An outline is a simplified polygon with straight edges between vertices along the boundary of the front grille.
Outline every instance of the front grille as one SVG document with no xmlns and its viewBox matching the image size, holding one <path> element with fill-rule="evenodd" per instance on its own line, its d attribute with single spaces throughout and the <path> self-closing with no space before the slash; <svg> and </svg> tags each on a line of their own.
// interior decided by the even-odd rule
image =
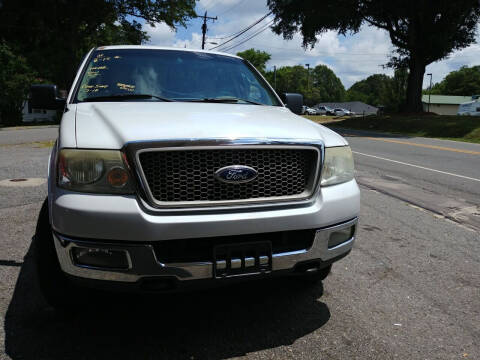
<svg viewBox="0 0 480 360">
<path fill-rule="evenodd" d="M 303 197 L 307 193 L 312 190 L 317 161 L 317 151 L 313 149 L 263 148 L 253 149 L 217 149 L 144 151 L 139 154 L 139 161 L 152 196 L 158 202 L 172 203 L 199 202 L 214 202 L 234 200 L 286 197 Z M 258 176 L 252 181 L 247 183 L 225 183 L 216 179 L 214 175 L 218 169 L 233 165 L 242 165 L 252 167 L 258 172 Z"/>
<path fill-rule="evenodd" d="M 232 245 L 234 244 L 267 241 L 272 242 L 272 255 L 288 252 L 304 250 L 308 250 L 313 244 L 316 230 L 310 229 L 308 230 L 298 230 L 278 232 L 252 234 L 192 239 L 183 239 L 159 241 L 153 245 L 156 257 L 161 263 L 174 263 L 193 262 L 212 261 L 214 248 L 219 245 Z"/>
</svg>

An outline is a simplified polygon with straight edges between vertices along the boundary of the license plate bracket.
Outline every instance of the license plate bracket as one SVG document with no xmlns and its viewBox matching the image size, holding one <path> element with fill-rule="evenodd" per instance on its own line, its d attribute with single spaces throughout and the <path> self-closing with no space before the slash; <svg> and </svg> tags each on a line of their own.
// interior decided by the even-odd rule
<svg viewBox="0 0 480 360">
<path fill-rule="evenodd" d="M 232 244 L 218 245 L 214 247 L 213 262 L 213 274 L 214 278 L 222 278 L 267 273 L 272 272 L 272 246 L 270 241 L 261 241 L 259 242 L 253 242 Z"/>
</svg>

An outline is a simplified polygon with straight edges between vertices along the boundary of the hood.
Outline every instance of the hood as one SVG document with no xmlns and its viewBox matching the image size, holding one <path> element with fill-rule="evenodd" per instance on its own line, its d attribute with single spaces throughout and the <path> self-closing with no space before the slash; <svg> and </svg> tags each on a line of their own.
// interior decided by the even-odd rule
<svg viewBox="0 0 480 360">
<path fill-rule="evenodd" d="M 81 103 L 76 105 L 76 142 L 78 148 L 91 148 L 120 149 L 126 142 L 177 139 L 222 138 L 237 139 L 241 138 L 300 139 L 323 140 L 326 146 L 338 146 L 345 145 L 346 141 L 339 135 L 324 127 L 294 114 L 286 108 L 280 107 L 237 104 L 172 102 L 107 102 L 105 103 Z"/>
</svg>

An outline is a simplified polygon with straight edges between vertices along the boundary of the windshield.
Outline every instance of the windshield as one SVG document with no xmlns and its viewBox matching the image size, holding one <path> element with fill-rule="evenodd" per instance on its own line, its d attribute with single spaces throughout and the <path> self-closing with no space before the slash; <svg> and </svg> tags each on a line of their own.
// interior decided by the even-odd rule
<svg viewBox="0 0 480 360">
<path fill-rule="evenodd" d="M 75 98 L 76 102 L 97 101 L 208 101 L 228 102 L 280 106 L 279 102 L 264 80 L 241 59 L 208 53 L 175 50 L 130 49 L 94 50 L 81 80 Z"/>
</svg>

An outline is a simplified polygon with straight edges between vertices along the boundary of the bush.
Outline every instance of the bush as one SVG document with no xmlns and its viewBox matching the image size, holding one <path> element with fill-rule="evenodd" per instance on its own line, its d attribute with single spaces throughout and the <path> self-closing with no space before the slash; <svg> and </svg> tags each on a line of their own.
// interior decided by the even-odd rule
<svg viewBox="0 0 480 360">
<path fill-rule="evenodd" d="M 22 109 L 24 101 L 27 99 L 30 85 L 34 80 L 34 73 L 27 63 L 25 58 L 14 53 L 4 42 L 0 42 L 0 87 L 1 91 L 0 96 L 0 123 L 3 125 L 14 125 L 21 124 L 22 120 Z"/>
</svg>

